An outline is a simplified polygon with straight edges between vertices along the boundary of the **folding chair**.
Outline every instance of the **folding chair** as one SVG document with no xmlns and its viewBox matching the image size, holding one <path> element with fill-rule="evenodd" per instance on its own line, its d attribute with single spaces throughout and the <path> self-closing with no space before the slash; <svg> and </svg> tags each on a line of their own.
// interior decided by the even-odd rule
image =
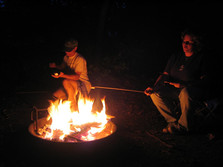
<svg viewBox="0 0 223 167">
<path fill-rule="evenodd" d="M 196 121 L 197 126 L 196 126 L 197 128 L 195 129 L 200 130 L 203 125 L 207 122 L 208 119 L 209 121 L 212 117 L 212 119 L 216 119 L 216 115 L 215 112 L 218 107 L 220 104 L 220 100 L 218 98 L 214 98 L 214 99 L 207 100 L 202 102 L 198 102 L 198 106 L 196 110 L 195 111 L 195 117 L 199 118 L 198 119 L 197 123 Z"/>
</svg>

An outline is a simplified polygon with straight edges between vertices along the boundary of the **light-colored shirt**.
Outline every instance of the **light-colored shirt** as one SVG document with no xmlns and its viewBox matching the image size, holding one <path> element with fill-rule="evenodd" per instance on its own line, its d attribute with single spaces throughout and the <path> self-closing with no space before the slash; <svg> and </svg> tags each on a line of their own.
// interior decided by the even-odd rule
<svg viewBox="0 0 223 167">
<path fill-rule="evenodd" d="M 75 73 L 80 73 L 80 77 L 79 80 L 83 82 L 85 85 L 88 91 L 89 92 L 90 92 L 91 86 L 88 76 L 87 67 L 87 63 L 84 57 L 78 53 L 76 52 L 74 56 L 70 57 L 71 56 L 64 56 L 64 61 L 69 68 L 73 70 L 74 70 Z"/>
</svg>

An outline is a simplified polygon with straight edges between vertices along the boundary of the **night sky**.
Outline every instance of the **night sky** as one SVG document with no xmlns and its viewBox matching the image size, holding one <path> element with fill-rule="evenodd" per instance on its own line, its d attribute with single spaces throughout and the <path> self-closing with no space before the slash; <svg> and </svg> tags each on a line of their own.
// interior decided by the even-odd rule
<svg viewBox="0 0 223 167">
<path fill-rule="evenodd" d="M 176 1 L 169 1 L 164 3 L 153 1 L 149 2 L 141 1 L 114 0 L 114 1 L 104 0 L 106 1 L 62 0 L 0 0 L 1 26 L 1 57 L 0 61 L 2 79 L 5 81 L 1 87 L 1 91 L 4 91 L 6 87 L 10 87 L 10 90 L 18 90 L 41 89 L 49 75 L 48 63 L 53 61 L 60 62 L 64 53 L 62 52 L 64 40 L 69 37 L 76 37 L 79 41 L 79 52 L 87 59 L 89 68 L 94 71 L 98 67 L 113 73 L 116 72 L 140 77 L 143 76 L 150 76 L 163 71 L 167 60 L 171 54 L 181 49 L 180 33 L 186 28 L 194 28 L 204 35 L 205 39 L 206 49 L 214 59 L 220 58 L 222 39 L 222 3 L 217 3 L 197 0 L 192 2 L 182 1 L 176 3 Z"/>
</svg>

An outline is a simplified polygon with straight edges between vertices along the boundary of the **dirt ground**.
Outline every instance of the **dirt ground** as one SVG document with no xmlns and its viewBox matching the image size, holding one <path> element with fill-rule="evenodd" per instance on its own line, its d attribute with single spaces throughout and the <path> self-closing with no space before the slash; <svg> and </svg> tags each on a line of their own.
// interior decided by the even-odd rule
<svg viewBox="0 0 223 167">
<path fill-rule="evenodd" d="M 30 115 L 34 105 L 39 108 L 44 108 L 48 107 L 48 100 L 51 94 L 50 92 L 16 92 L 1 96 L 1 105 L 0 138 L 0 145 L 2 154 L 0 162 L 0 167 L 13 166 L 25 167 L 28 166 L 87 166 L 91 165 L 104 166 L 115 166 L 119 165 L 124 166 L 183 166 L 187 167 L 196 166 L 217 166 L 222 162 L 223 154 L 223 139 L 219 134 L 220 131 L 206 127 L 214 127 L 212 123 L 220 120 L 216 119 L 207 121 L 202 131 L 197 133 L 185 135 L 176 135 L 162 134 L 162 128 L 166 125 L 164 120 L 160 115 L 151 101 L 150 98 L 141 93 L 128 92 L 111 90 L 96 89 L 91 91 L 91 97 L 98 99 L 106 96 L 107 113 L 116 117 L 112 121 L 116 124 L 117 128 L 116 133 L 105 139 L 83 144 L 64 144 L 45 141 L 36 138 L 29 134 L 28 127 L 31 122 Z M 100 78 L 91 82 L 95 85 L 101 83 L 105 86 L 119 87 L 133 89 L 137 89 L 137 80 L 133 77 L 122 79 L 119 77 L 111 76 L 103 84 Z"/>
</svg>

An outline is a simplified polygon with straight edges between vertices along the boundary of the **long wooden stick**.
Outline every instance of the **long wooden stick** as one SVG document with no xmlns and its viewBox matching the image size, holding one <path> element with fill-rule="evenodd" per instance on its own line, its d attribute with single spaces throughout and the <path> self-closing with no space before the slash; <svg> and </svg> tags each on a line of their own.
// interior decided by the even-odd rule
<svg viewBox="0 0 223 167">
<path fill-rule="evenodd" d="M 140 93 L 144 93 L 144 91 L 136 90 L 128 89 L 120 88 L 108 87 L 96 86 L 92 86 L 91 89 L 104 89 L 113 90 L 122 91 L 133 92 Z M 16 92 L 16 94 L 40 94 L 43 93 L 41 94 L 48 93 L 50 92 L 46 91 L 26 91 L 28 92 L 24 91 L 20 91 L 22 92 Z"/>
<path fill-rule="evenodd" d="M 113 90 L 124 91 L 133 92 L 140 93 L 144 93 L 144 91 L 135 90 L 129 89 L 118 88 L 108 87 L 97 86 L 93 86 L 93 87 L 90 88 L 93 89 L 106 89 Z"/>
</svg>

